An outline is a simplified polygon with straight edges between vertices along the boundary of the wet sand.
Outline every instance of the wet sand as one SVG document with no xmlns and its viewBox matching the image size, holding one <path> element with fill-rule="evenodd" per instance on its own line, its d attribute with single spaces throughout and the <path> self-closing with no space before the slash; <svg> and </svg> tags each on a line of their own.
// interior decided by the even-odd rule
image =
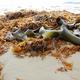
<svg viewBox="0 0 80 80">
<path fill-rule="evenodd" d="M 73 64 L 73 68 L 72 71 L 63 72 L 59 71 L 57 71 L 58 68 L 63 67 L 62 63 L 54 57 L 48 56 L 50 55 L 46 56 L 43 60 L 41 57 L 29 57 L 19 58 L 13 55 L 12 51 L 10 49 L 9 51 L 1 56 L 0 57 L 0 63 L 3 63 L 4 64 L 4 68 L 3 69 L 2 74 L 4 77 L 4 79 L 2 80 L 19 80 L 17 79 L 24 80 L 80 80 L 80 76 L 79 78 L 80 74 L 80 54 L 79 52 L 73 55 L 67 59 L 67 61 L 72 63 Z"/>
</svg>

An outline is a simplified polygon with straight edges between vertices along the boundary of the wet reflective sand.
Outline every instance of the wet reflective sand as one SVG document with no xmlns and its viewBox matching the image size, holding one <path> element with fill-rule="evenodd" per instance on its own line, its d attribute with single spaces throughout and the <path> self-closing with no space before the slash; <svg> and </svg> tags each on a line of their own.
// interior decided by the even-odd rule
<svg viewBox="0 0 80 80">
<path fill-rule="evenodd" d="M 53 57 L 49 56 L 46 56 L 42 61 L 42 58 L 38 57 L 34 57 L 28 58 L 30 57 L 21 58 L 17 58 L 17 57 L 13 55 L 11 50 L 8 51 L 8 52 L 1 56 L 0 57 L 0 63 L 3 63 L 4 64 L 4 68 L 2 73 L 4 76 L 4 80 L 15 80 L 19 79 L 24 80 L 80 80 L 80 76 L 79 78 L 80 74 L 80 53 L 75 54 L 71 57 L 66 60 L 70 62 L 73 63 L 73 69 L 72 71 L 64 72 L 57 71 L 57 69 L 63 66 L 62 63 Z"/>
</svg>

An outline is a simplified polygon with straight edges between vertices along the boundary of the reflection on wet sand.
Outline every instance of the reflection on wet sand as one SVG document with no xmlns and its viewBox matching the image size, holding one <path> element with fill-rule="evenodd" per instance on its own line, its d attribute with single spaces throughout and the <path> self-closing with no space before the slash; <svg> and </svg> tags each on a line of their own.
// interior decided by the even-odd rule
<svg viewBox="0 0 80 80">
<path fill-rule="evenodd" d="M 57 71 L 58 68 L 63 67 L 62 63 L 53 57 L 49 56 L 46 56 L 42 61 L 41 57 L 32 57 L 28 58 L 30 57 L 21 58 L 17 58 L 17 57 L 13 55 L 11 50 L 9 50 L 9 51 L 1 56 L 0 57 L 0 62 L 4 64 L 4 68 L 2 74 L 3 76 L 4 74 L 4 80 L 19 80 L 17 79 L 24 80 L 72 80 L 77 79 L 75 80 L 80 80 L 80 62 L 79 64 L 80 60 L 80 55 L 79 53 L 75 54 L 71 57 L 66 60 L 73 63 L 73 67 L 72 71 L 64 72 Z"/>
</svg>

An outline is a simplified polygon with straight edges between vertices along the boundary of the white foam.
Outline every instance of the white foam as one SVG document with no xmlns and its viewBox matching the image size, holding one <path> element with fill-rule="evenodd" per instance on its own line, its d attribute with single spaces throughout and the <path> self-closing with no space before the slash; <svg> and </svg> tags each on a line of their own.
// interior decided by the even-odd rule
<svg viewBox="0 0 80 80">
<path fill-rule="evenodd" d="M 0 14 L 4 14 L 2 13 L 9 11 L 13 11 L 23 9 L 27 8 L 25 9 L 39 10 L 39 11 L 42 10 L 66 10 L 76 13 L 80 13 L 80 7 L 79 0 L 73 0 L 75 1 L 69 0 L 18 0 L 20 1 L 16 0 L 0 0 Z M 70 3 L 73 2 L 75 3 Z"/>
</svg>

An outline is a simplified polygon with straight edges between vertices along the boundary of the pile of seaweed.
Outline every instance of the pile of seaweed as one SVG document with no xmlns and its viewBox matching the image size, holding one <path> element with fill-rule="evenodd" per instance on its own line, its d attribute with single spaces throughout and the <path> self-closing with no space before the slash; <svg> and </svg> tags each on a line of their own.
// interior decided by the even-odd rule
<svg viewBox="0 0 80 80">
<path fill-rule="evenodd" d="M 31 56 L 36 56 L 49 55 L 47 54 L 57 57 L 55 58 L 59 58 L 63 56 L 65 58 L 73 54 L 78 51 L 80 51 L 80 14 L 77 14 L 71 13 L 67 11 L 49 11 L 51 12 L 44 11 L 38 12 L 40 11 L 36 11 L 28 10 L 30 11 L 25 10 L 21 10 L 17 12 L 9 12 L 4 15 L 6 16 L 0 16 L 0 49 L 0 54 L 6 53 L 4 52 L 11 46 L 13 46 L 13 49 L 12 49 L 15 55 L 20 56 L 24 55 Z"/>
</svg>

